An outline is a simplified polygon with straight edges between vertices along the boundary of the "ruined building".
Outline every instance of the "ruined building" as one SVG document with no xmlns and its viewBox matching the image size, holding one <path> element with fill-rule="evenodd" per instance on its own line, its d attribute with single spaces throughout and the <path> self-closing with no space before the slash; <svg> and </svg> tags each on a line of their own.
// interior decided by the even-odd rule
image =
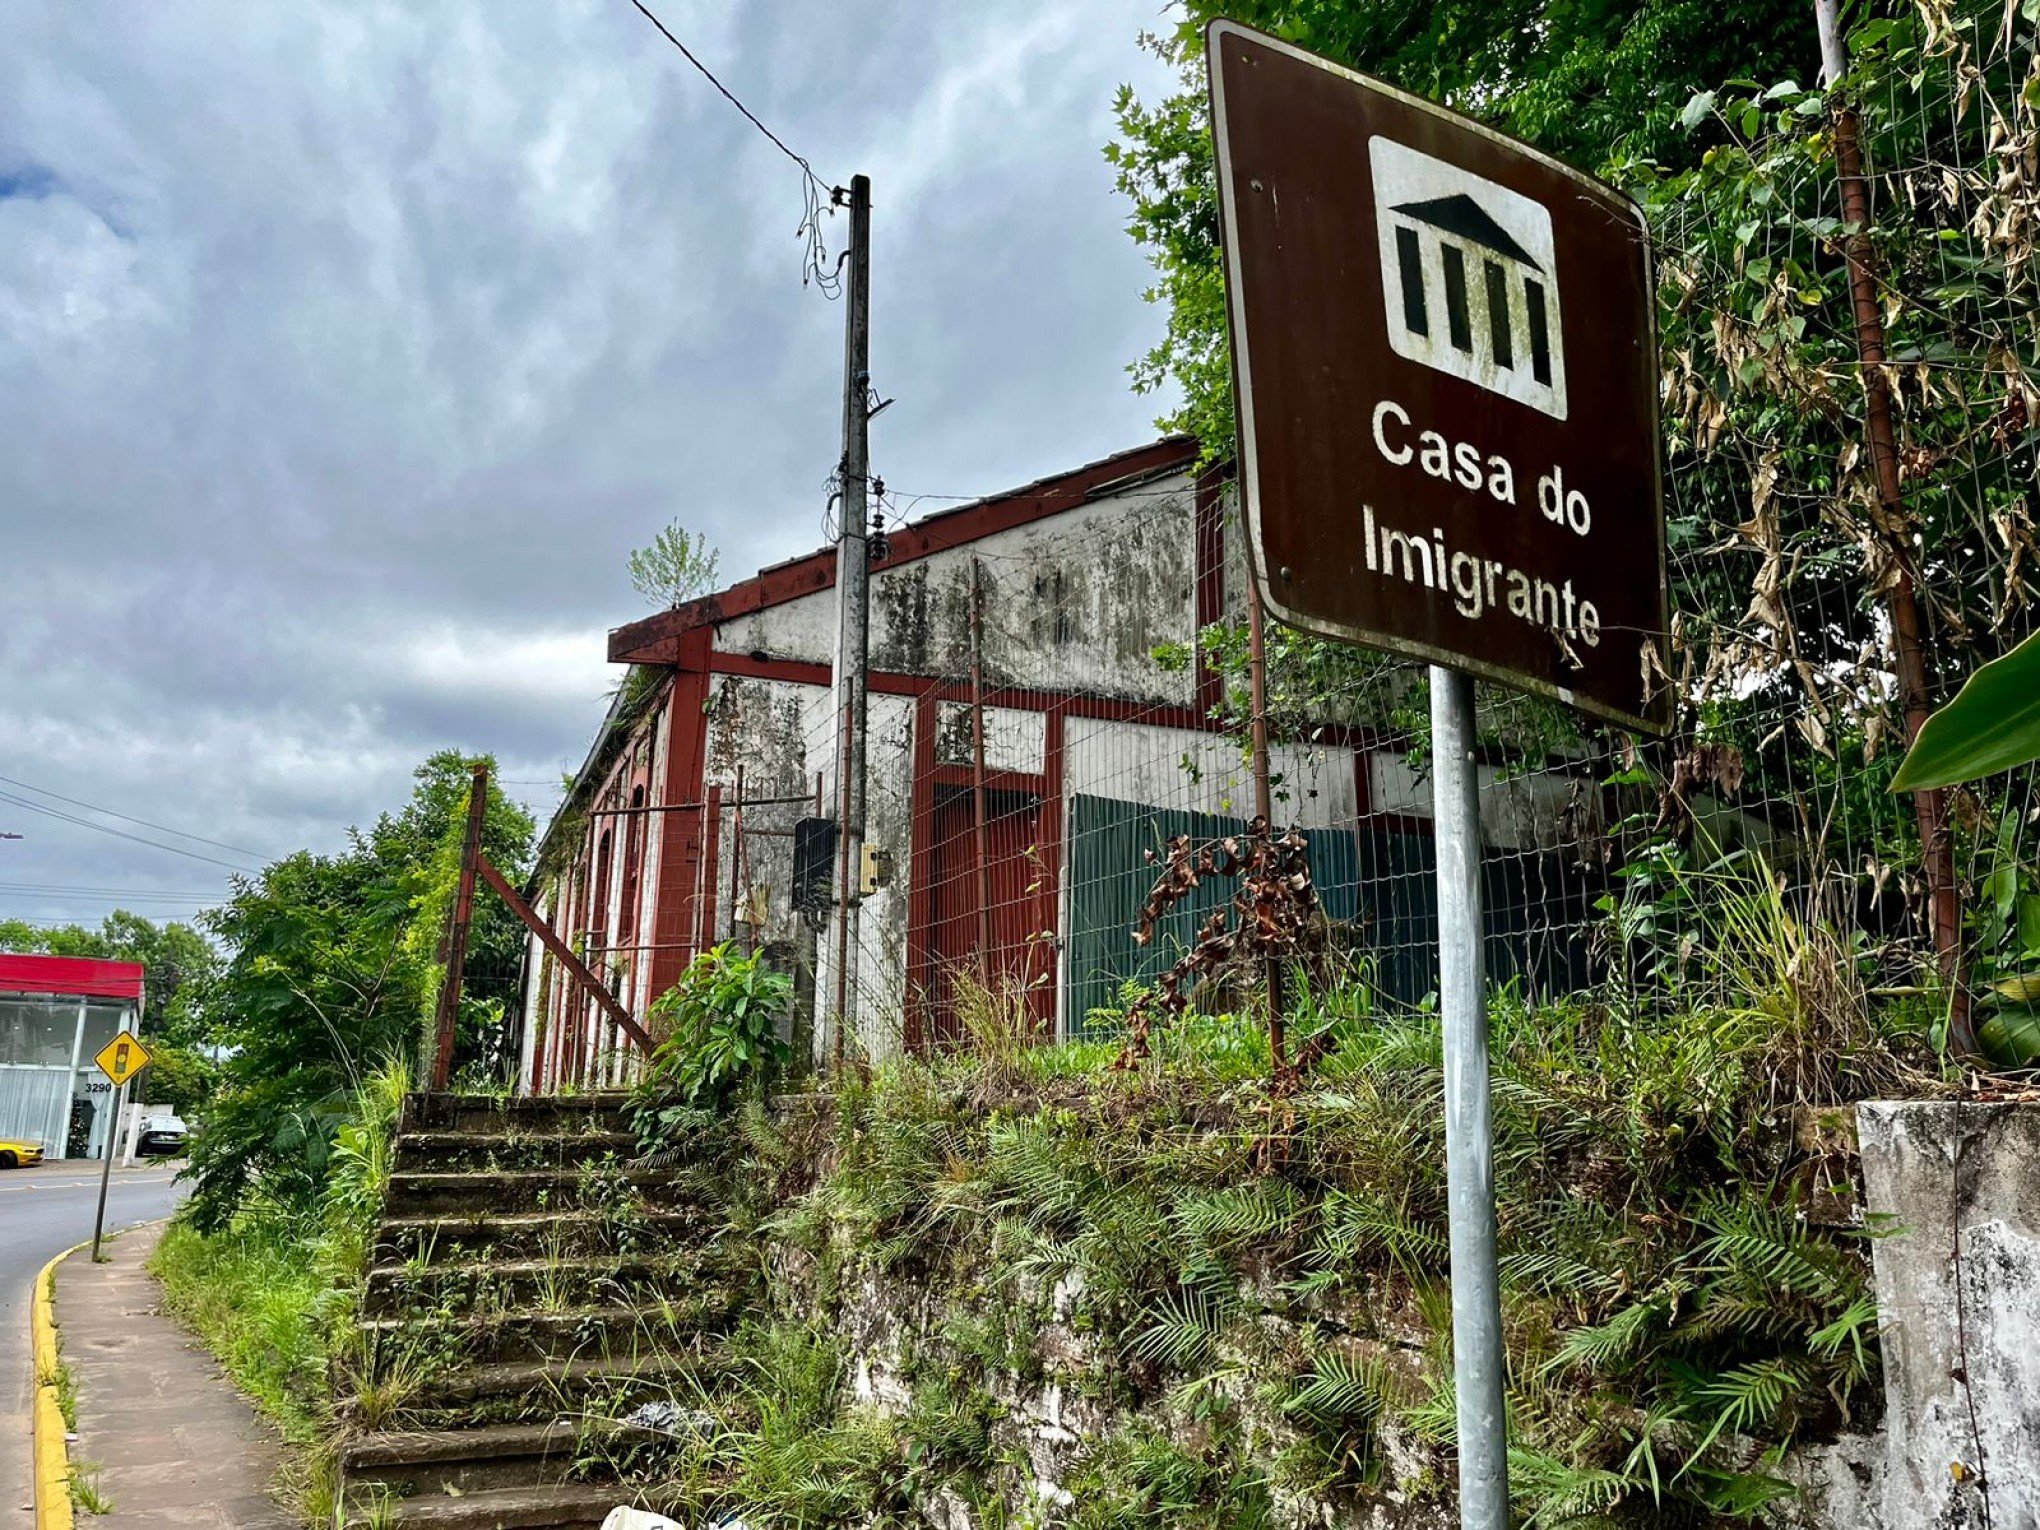
<svg viewBox="0 0 2040 1530">
<path fill-rule="evenodd" d="M 872 546 L 867 842 L 880 853 L 855 949 L 839 962 L 829 900 L 837 874 L 828 854 L 840 722 L 830 683 L 837 631 L 836 552 L 822 549 L 610 634 L 609 659 L 631 669 L 546 839 L 533 891 L 542 910 L 640 1016 L 696 952 L 725 939 L 759 949 L 796 976 L 803 1038 L 826 1038 L 842 984 L 857 1012 L 851 1044 L 871 1056 L 957 1037 L 957 972 L 993 977 L 1043 1035 L 1084 1035 L 1130 980 L 1156 973 L 1228 890 L 1214 885 L 1173 912 L 1149 947 L 1131 934 L 1154 873 L 1143 856 L 1173 836 L 1238 830 L 1253 798 L 1240 746 L 1211 720 L 1222 681 L 1196 653 L 1199 631 L 1244 613 L 1248 578 L 1222 475 L 1199 471 L 1194 441 L 1172 437 L 997 495 L 886 526 Z M 1273 752 L 1277 817 L 1307 834 L 1316 882 L 1336 937 L 1366 957 L 1383 992 L 1418 1000 L 1433 986 L 1428 784 L 1407 761 L 1407 748 L 1352 718 L 1325 721 Z M 1494 770 L 1485 793 L 1494 966 L 1534 985 L 1566 984 L 1582 970 L 1577 916 L 1603 884 L 1556 852 L 1577 783 L 1562 773 Z M 534 942 L 527 965 L 521 1080 L 532 1091 L 621 1079 L 630 1062 L 613 1028 Z"/>
</svg>

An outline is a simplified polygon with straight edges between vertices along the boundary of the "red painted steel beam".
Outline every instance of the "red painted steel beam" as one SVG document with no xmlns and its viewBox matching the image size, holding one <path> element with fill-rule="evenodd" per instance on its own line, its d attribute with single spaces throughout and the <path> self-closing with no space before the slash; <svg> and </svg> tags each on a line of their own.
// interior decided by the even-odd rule
<svg viewBox="0 0 2040 1530">
<path fill-rule="evenodd" d="M 648 1054 L 654 1049 L 653 1041 L 609 990 L 545 921 L 540 918 L 485 855 L 480 855 L 477 868 L 482 878 L 502 898 L 512 911 L 560 962 L 570 975 L 604 1010 L 614 1022 Z"/>
</svg>

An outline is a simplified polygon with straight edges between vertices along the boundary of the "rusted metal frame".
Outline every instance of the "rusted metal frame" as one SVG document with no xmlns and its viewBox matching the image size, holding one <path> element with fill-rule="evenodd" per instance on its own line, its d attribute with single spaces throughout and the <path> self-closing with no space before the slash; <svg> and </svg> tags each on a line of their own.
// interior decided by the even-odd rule
<svg viewBox="0 0 2040 1530">
<path fill-rule="evenodd" d="M 1258 591 L 1248 599 L 1249 625 L 1249 664 L 1251 703 L 1251 753 L 1255 808 L 1264 835 L 1273 838 L 1273 822 L 1266 692 L 1265 623 Z M 1264 957 L 1263 970 L 1272 1071 L 1279 1081 L 1288 1074 L 1282 968 L 1273 954 Z"/>
<path fill-rule="evenodd" d="M 698 803 L 705 798 L 707 747 L 710 728 L 706 709 L 711 679 L 708 668 L 712 634 L 702 631 L 687 639 L 668 714 L 668 737 L 659 800 L 665 803 Z M 700 819 L 683 813 L 657 820 L 661 826 L 652 938 L 660 942 L 692 941 L 692 905 L 688 899 L 696 859 L 700 853 Z M 674 983 L 691 952 L 680 948 L 652 953 L 647 992 L 662 993 Z"/>
<path fill-rule="evenodd" d="M 582 936 L 585 944 L 606 936 L 617 915 L 615 884 L 622 864 L 617 853 L 614 827 L 604 828 L 591 818 L 588 827 L 593 843 L 590 862 L 590 898 L 587 911 L 589 923 Z M 603 1049 L 596 1016 L 582 1005 L 582 1033 L 577 1045 L 577 1084 L 586 1085 L 592 1075 L 599 1075 Z M 613 798 L 621 796 L 621 783 L 613 780 L 605 790 Z"/>
<path fill-rule="evenodd" d="M 548 995 L 551 1019 L 547 1041 L 547 1054 L 544 1088 L 551 1089 L 564 1083 L 573 1009 L 581 1000 L 572 983 L 562 980 Z M 570 870 L 557 880 L 553 914 L 562 924 L 570 922 L 575 913 L 578 888 L 577 881 Z"/>
<path fill-rule="evenodd" d="M 1020 771 L 988 767 L 984 774 L 986 787 L 989 792 L 1009 792 L 1039 797 L 1047 793 L 1049 778 L 1045 773 Z M 936 764 L 931 766 L 932 780 L 937 787 L 971 790 L 976 777 L 971 766 Z"/>
<path fill-rule="evenodd" d="M 730 938 L 735 939 L 741 887 L 740 880 L 744 871 L 744 766 L 739 762 L 736 777 L 736 796 L 732 811 L 732 849 L 729 894 L 730 924 Z M 750 954 L 750 938 L 746 937 L 746 955 Z"/>
<path fill-rule="evenodd" d="M 714 945 L 718 887 L 717 862 L 719 858 L 721 815 L 721 787 L 715 784 L 708 790 L 708 804 L 703 816 L 698 868 L 695 937 L 698 951 L 705 951 Z"/>
<path fill-rule="evenodd" d="M 648 869 L 645 863 L 649 842 L 650 819 L 640 816 L 629 819 L 624 827 L 623 851 L 618 873 L 620 888 L 617 928 L 620 935 L 634 935 L 643 925 L 646 909 L 645 890 Z M 639 958 L 634 950 L 628 954 L 622 990 L 635 1000 L 639 992 Z M 633 792 L 648 792 L 649 782 L 631 786 Z"/>
<path fill-rule="evenodd" d="M 1044 719 L 1044 775 L 1046 779 L 1037 826 L 1042 882 L 1038 904 L 1046 913 L 1051 975 L 1056 990 L 1048 1018 L 1049 1040 L 1056 1040 L 1057 1019 L 1065 999 L 1061 932 L 1065 927 L 1062 903 L 1064 874 L 1066 765 L 1065 746 L 1065 713 L 1060 707 L 1051 707 Z"/>
<path fill-rule="evenodd" d="M 709 805 L 704 800 L 668 804 L 650 804 L 634 808 L 628 807 L 591 810 L 586 816 L 590 818 L 605 817 L 625 817 L 673 812 L 702 811 Z M 808 794 L 747 799 L 740 798 L 733 806 L 740 807 L 804 804 L 812 800 Z"/>
<path fill-rule="evenodd" d="M 531 907 L 485 855 L 477 854 L 477 868 L 483 880 L 501 897 L 511 910 L 556 958 L 578 986 L 599 1005 L 612 1021 L 642 1049 L 648 1053 L 654 1049 L 652 1040 L 613 993 Z"/>
<path fill-rule="evenodd" d="M 1195 706 L 1104 696 L 1092 693 L 1021 686 L 988 685 L 984 699 L 989 707 L 1044 713 L 1057 705 L 1072 717 L 1221 734 L 1225 728 Z M 753 657 L 743 654 L 717 653 L 710 658 L 711 672 L 827 688 L 832 684 L 830 665 L 811 661 Z M 936 677 L 873 669 L 867 675 L 870 693 L 915 698 L 932 693 L 940 700 L 967 704 L 971 698 L 967 680 L 946 681 Z M 1313 743 L 1343 747 L 1391 747 L 1393 741 L 1364 727 L 1343 723 L 1322 723 L 1313 729 Z"/>
<path fill-rule="evenodd" d="M 1886 346 L 1870 228 L 1869 190 L 1861 155 L 1857 114 L 1847 101 L 1838 97 L 1832 113 L 1849 280 L 1866 405 L 1865 427 L 1882 511 L 1880 529 L 1899 572 L 1887 600 L 1908 743 L 1915 738 L 1932 710 L 1914 568 L 1914 555 L 1908 534 L 1886 362 Z M 1972 1057 L 1979 1052 L 1967 982 L 1961 930 L 1962 900 L 1956 879 L 1946 790 L 1938 788 L 1912 794 L 1928 897 L 1929 918 L 1940 969 L 1949 990 L 1949 1047 L 1956 1053 Z"/>
<path fill-rule="evenodd" d="M 474 888 L 488 797 L 488 766 L 477 763 L 473 769 L 452 926 L 448 942 L 446 966 L 438 995 L 431 1088 L 445 1090 L 450 1079 L 474 895 Z"/>
<path fill-rule="evenodd" d="M 903 1042 L 906 1051 L 915 1052 L 929 1046 L 935 1032 L 932 1013 L 935 973 L 933 946 L 933 900 L 935 797 L 937 781 L 935 742 L 939 724 L 939 702 L 932 688 L 917 698 L 913 732 L 909 816 L 910 828 L 909 855 L 907 953 L 908 980 Z"/>
<path fill-rule="evenodd" d="M 972 771 L 974 867 L 978 907 L 978 956 L 979 978 L 989 994 L 992 982 L 992 923 L 985 773 L 986 764 L 982 643 L 982 572 L 980 560 L 972 557 L 968 633 L 972 720 Z"/>
</svg>

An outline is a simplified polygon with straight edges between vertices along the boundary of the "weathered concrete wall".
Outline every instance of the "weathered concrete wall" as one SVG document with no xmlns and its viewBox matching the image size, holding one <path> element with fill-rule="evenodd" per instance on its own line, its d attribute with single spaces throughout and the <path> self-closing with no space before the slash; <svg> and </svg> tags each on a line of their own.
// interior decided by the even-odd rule
<svg viewBox="0 0 2040 1530">
<path fill-rule="evenodd" d="M 1252 775 L 1236 741 L 1216 734 L 1122 722 L 1072 717 L 1066 726 L 1065 794 L 1098 796 L 1219 816 L 1246 816 L 1253 808 Z M 1277 745 L 1271 752 L 1271 774 L 1277 781 L 1275 813 L 1282 822 L 1313 828 L 1350 826 L 1357 814 L 1354 752 L 1342 747 Z"/>
<path fill-rule="evenodd" d="M 873 575 L 869 659 L 874 670 L 961 679 L 969 673 L 972 564 L 978 562 L 983 607 L 982 660 L 986 684 L 1052 688 L 1180 706 L 1194 701 L 1194 676 L 1156 661 L 1157 646 L 1189 643 L 1195 629 L 1195 493 L 1185 475 L 1098 500 L 896 568 L 880 569 Z M 829 588 L 723 624 L 714 636 L 717 651 L 829 665 L 834 657 L 837 622 L 835 591 Z"/>
<path fill-rule="evenodd" d="M 1040 774 L 1045 768 L 1046 718 L 1044 713 L 986 706 L 983 726 L 985 762 L 988 769 Z M 938 702 L 934 757 L 937 764 L 967 767 L 974 763 L 973 710 L 967 702 Z"/>
<path fill-rule="evenodd" d="M 1956 1527 L 2025 1530 L 2040 1528 L 2040 1104 L 1949 1102 L 1864 1103 L 1857 1111 L 1867 1211 L 1895 1228 L 1873 1244 L 1883 1342 L 1888 1434 L 1886 1521 L 1894 1530 L 1952 1530 Z"/>
</svg>

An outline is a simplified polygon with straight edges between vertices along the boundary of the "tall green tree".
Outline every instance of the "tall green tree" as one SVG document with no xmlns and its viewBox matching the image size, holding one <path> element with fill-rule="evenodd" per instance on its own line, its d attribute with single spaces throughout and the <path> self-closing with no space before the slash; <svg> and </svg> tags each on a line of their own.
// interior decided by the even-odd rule
<svg viewBox="0 0 2040 1530">
<path fill-rule="evenodd" d="M 237 885 L 234 897 L 208 920 L 230 954 L 208 1004 L 216 1034 L 227 1046 L 224 1089 L 193 1143 L 194 1215 L 202 1226 L 219 1226 L 254 1192 L 289 1205 L 309 1205 L 324 1185 L 332 1139 L 349 1096 L 386 1058 L 419 1050 L 441 977 L 439 948 L 457 874 L 473 761 L 455 751 L 441 751 L 418 768 L 411 801 L 365 830 L 351 830 L 346 850 L 330 857 L 299 851 Z M 483 894 L 475 904 L 458 1060 L 485 1068 L 495 1062 L 492 1027 L 515 992 L 520 929 L 499 901 Z M 508 876 L 520 877 L 530 855 L 533 825 L 529 815 L 491 784 L 483 848 Z"/>
<path fill-rule="evenodd" d="M 1147 296 L 1170 312 L 1165 339 L 1132 367 L 1137 388 L 1148 392 L 1176 385 L 1183 400 L 1161 423 L 1197 435 L 1213 458 L 1231 456 L 1234 431 L 1218 238 L 1216 192 L 1202 57 L 1202 27 L 1221 14 L 1475 116 L 1588 170 L 1639 159 L 1685 164 L 1706 147 L 1679 124 L 1679 113 L 1696 92 L 1735 77 L 1812 76 L 1819 61 L 1808 0 L 1414 0 L 1186 0 L 1180 26 L 1146 40 L 1155 53 L 1179 67 L 1180 89 L 1146 102 L 1124 88 L 1115 106 L 1121 136 L 1105 151 L 1133 208 L 1128 231 L 1149 253 L 1157 277 Z"/>
</svg>

